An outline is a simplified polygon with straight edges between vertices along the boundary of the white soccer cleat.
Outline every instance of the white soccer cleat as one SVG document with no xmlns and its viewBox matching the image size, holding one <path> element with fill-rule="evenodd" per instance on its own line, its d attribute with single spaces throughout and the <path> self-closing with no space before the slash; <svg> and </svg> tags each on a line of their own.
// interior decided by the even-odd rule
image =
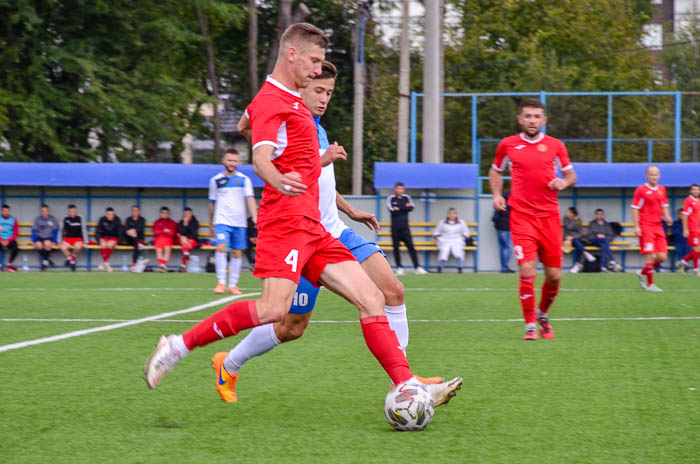
<svg viewBox="0 0 700 464">
<path fill-rule="evenodd" d="M 172 348 L 170 341 L 173 335 L 166 336 L 161 336 L 154 351 L 148 359 L 144 368 L 144 379 L 147 385 L 151 390 L 155 389 L 165 375 L 173 369 L 180 359 L 179 353 Z"/>
<path fill-rule="evenodd" d="M 415 274 L 418 275 L 425 275 L 429 273 L 423 268 L 424 267 L 419 266 L 415 269 Z"/>
<path fill-rule="evenodd" d="M 658 287 L 654 284 L 651 284 L 645 288 L 646 291 L 653 292 L 662 292 L 663 290 Z"/>
<path fill-rule="evenodd" d="M 642 271 L 637 269 L 636 274 L 639 280 L 641 287 L 646 290 L 647 289 L 646 276 L 642 274 Z"/>
<path fill-rule="evenodd" d="M 396 270 L 396 275 L 404 275 L 404 269 L 401 267 L 397 267 Z"/>
<path fill-rule="evenodd" d="M 436 384 L 429 384 L 425 385 L 432 398 L 435 407 L 448 403 L 456 395 L 456 391 L 461 388 L 463 381 L 462 377 L 455 377 L 455 378 L 447 382 Z"/>
</svg>

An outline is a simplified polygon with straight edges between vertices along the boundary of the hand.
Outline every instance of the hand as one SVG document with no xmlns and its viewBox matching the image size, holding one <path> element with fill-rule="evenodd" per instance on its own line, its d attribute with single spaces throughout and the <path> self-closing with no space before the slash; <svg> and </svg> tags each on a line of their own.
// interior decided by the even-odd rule
<svg viewBox="0 0 700 464">
<path fill-rule="evenodd" d="M 254 245 L 258 244 L 257 243 L 257 237 L 251 237 L 250 239 L 249 237 L 250 242 Z"/>
<path fill-rule="evenodd" d="M 128 236 L 136 238 L 137 237 L 137 233 L 135 229 L 132 228 L 127 230 L 126 233 Z"/>
<path fill-rule="evenodd" d="M 634 227 L 634 232 L 636 236 L 640 237 L 642 236 L 642 232 L 641 227 L 637 226 Z"/>
<path fill-rule="evenodd" d="M 605 234 L 597 234 L 597 238 L 604 238 L 606 237 Z"/>
<path fill-rule="evenodd" d="M 188 239 L 186 237 L 182 236 L 180 236 L 180 240 L 181 246 L 185 247 L 189 245 Z"/>
<path fill-rule="evenodd" d="M 689 230 L 686 228 L 684 228 L 682 234 L 684 238 L 687 238 L 689 235 Z"/>
<path fill-rule="evenodd" d="M 257 217 L 251 217 L 252 223 L 257 226 Z"/>
<path fill-rule="evenodd" d="M 670 216 L 665 218 L 665 223 L 666 221 L 667 226 L 671 227 L 673 225 L 673 221 L 671 217 Z"/>
<path fill-rule="evenodd" d="M 548 187 L 552 190 L 557 190 L 559 191 L 564 189 L 568 187 L 568 182 L 561 178 L 556 177 L 548 183 Z"/>
<path fill-rule="evenodd" d="M 394 211 L 399 211 L 400 209 L 400 208 L 395 206 L 394 208 L 393 206 Z"/>
<path fill-rule="evenodd" d="M 494 208 L 498 211 L 506 211 L 507 207 L 507 204 L 505 198 L 501 195 L 497 195 L 499 196 L 494 196 L 493 200 L 493 204 Z"/>
<path fill-rule="evenodd" d="M 334 144 L 330 145 L 323 154 L 321 162 L 323 167 L 339 159 L 343 160 L 347 160 L 348 156 L 343 146 L 338 145 L 335 141 Z"/>
<path fill-rule="evenodd" d="M 380 227 L 375 215 L 371 213 L 359 210 L 354 209 L 348 216 L 354 221 L 364 223 L 370 230 L 379 231 Z"/>
<path fill-rule="evenodd" d="M 9 245 L 9 240 L 0 240 L 0 244 L 2 244 L 2 246 L 6 246 L 5 247 Z"/>
<path fill-rule="evenodd" d="M 284 195 L 294 197 L 302 194 L 307 190 L 307 186 L 301 183 L 302 178 L 300 174 L 296 172 L 289 172 L 282 175 L 273 187 Z"/>
</svg>

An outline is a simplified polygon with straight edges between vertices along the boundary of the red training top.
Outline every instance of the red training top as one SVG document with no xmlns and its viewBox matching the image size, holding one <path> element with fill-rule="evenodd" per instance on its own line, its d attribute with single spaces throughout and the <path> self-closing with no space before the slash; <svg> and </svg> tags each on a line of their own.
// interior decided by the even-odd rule
<svg viewBox="0 0 700 464">
<path fill-rule="evenodd" d="M 631 207 L 639 210 L 639 219 L 640 225 L 658 225 L 662 220 L 663 208 L 669 206 L 665 187 L 657 184 L 654 188 L 647 183 L 636 188 Z"/>
<path fill-rule="evenodd" d="M 160 218 L 155 221 L 152 228 L 154 233 L 155 238 L 164 237 L 169 237 L 174 239 L 177 237 L 179 228 L 178 224 L 173 220 L 169 218 L 166 219 Z"/>
<path fill-rule="evenodd" d="M 688 228 L 690 232 L 700 233 L 700 199 L 696 198 L 691 195 L 689 195 L 684 201 L 682 210 L 681 214 L 688 216 Z"/>
</svg>

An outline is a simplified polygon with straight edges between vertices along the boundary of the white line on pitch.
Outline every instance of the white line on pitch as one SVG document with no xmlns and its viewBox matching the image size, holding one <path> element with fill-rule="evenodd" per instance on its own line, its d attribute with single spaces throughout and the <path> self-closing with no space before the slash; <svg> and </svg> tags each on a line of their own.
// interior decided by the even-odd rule
<svg viewBox="0 0 700 464">
<path fill-rule="evenodd" d="M 146 287 L 116 288 L 109 287 L 105 288 L 88 288 L 84 287 L 62 288 L 28 288 L 16 287 L 14 288 L 0 288 L 1 290 L 14 291 L 208 291 L 212 290 L 208 287 L 195 288 L 191 287 Z M 250 288 L 240 287 L 241 290 L 259 290 L 259 288 Z"/>
<path fill-rule="evenodd" d="M 82 288 L 78 287 L 72 288 L 0 288 L 0 290 L 15 291 L 210 291 L 209 287 L 205 288 L 166 288 L 150 287 L 140 288 L 136 287 L 128 288 Z M 472 292 L 489 291 L 487 292 L 504 291 L 509 292 L 517 290 L 517 287 L 507 288 L 476 287 L 454 288 L 412 288 L 406 287 L 405 291 L 429 291 L 452 292 Z M 593 289 L 587 288 L 561 288 L 560 292 L 594 292 L 598 293 L 603 292 L 634 292 L 642 294 L 642 291 L 638 288 L 597 288 Z M 665 289 L 665 293 L 699 293 L 700 289 Z M 260 288 L 246 288 L 242 287 L 241 290 L 252 291 L 256 291 Z"/>
<path fill-rule="evenodd" d="M 0 322 L 132 322 L 137 321 L 138 323 L 147 322 L 172 323 L 197 323 L 201 320 L 174 319 L 151 319 L 147 318 L 135 320 L 123 319 L 94 319 L 72 318 L 49 318 L 45 319 L 37 318 L 1 318 Z M 606 318 L 600 317 L 570 318 L 551 318 L 552 321 L 641 321 L 678 320 L 700 320 L 700 316 L 652 316 L 650 317 L 610 317 Z M 521 318 L 515 319 L 468 319 L 434 320 L 426 319 L 408 320 L 412 323 L 489 323 L 512 322 L 522 322 Z M 310 323 L 334 324 L 357 323 L 359 320 L 311 320 Z M 217 300 L 217 302 L 223 302 L 223 300 Z"/>
<path fill-rule="evenodd" d="M 43 338 L 21 342 L 0 346 L 0 352 L 27 347 L 34 345 L 52 342 L 80 336 L 98 332 L 114 330 L 120 328 L 166 318 L 181 314 L 189 313 L 215 306 L 249 296 L 259 295 L 259 293 L 251 293 L 242 295 L 226 297 L 204 304 L 195 306 L 181 310 L 163 313 L 139 319 L 123 321 L 115 324 L 70 332 Z"/>
</svg>

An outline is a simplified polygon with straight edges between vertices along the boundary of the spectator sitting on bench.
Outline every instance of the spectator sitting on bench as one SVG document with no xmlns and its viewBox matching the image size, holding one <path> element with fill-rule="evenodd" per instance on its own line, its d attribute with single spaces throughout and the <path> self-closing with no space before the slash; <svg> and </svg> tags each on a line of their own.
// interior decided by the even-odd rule
<svg viewBox="0 0 700 464">
<path fill-rule="evenodd" d="M 13 263 L 18 253 L 18 245 L 16 240 L 19 234 L 18 229 L 18 222 L 16 218 L 11 215 L 11 210 L 9 205 L 5 204 L 2 207 L 0 218 L 0 270 L 5 270 L 9 272 L 16 272 L 17 270 Z M 5 266 L 5 249 L 9 250 L 10 254 L 8 263 Z"/>
<path fill-rule="evenodd" d="M 44 203 L 40 208 L 40 215 L 35 218 L 31 234 L 31 238 L 34 248 L 40 254 L 40 267 L 43 272 L 49 265 L 54 268 L 54 263 L 50 258 L 50 254 L 57 239 L 59 225 L 58 221 L 54 216 L 50 215 L 49 207 Z"/>
<path fill-rule="evenodd" d="M 111 256 L 119 241 L 122 227 L 120 218 L 115 213 L 113 207 L 107 207 L 105 211 L 105 215 L 99 219 L 95 232 L 96 239 L 100 247 L 100 251 L 103 261 L 98 267 L 99 270 L 105 270 L 111 273 L 113 270 L 109 262 Z"/>
<path fill-rule="evenodd" d="M 153 226 L 154 240 L 154 244 L 160 272 L 167 272 L 167 264 L 170 258 L 172 248 L 178 235 L 179 225 L 168 216 L 170 212 L 168 206 L 163 206 L 160 210 L 160 218 L 154 222 Z"/>
<path fill-rule="evenodd" d="M 456 259 L 456 264 L 458 269 L 458 273 L 462 273 L 462 267 L 464 256 L 464 251 L 465 241 L 470 238 L 470 232 L 465 222 L 457 217 L 457 213 L 455 208 L 448 208 L 447 218 L 438 223 L 433 232 L 433 236 L 436 237 L 439 250 L 438 265 L 438 273 L 441 273 L 444 265 L 451 253 Z"/>
<path fill-rule="evenodd" d="M 60 227 L 57 242 L 61 251 L 65 258 L 64 266 L 69 266 L 74 273 L 76 270 L 76 263 L 77 257 L 83 249 L 89 242 L 86 225 L 82 218 L 77 213 L 77 207 L 73 204 L 69 204 L 67 208 L 68 215 L 63 218 Z"/>
<path fill-rule="evenodd" d="M 582 255 L 588 262 L 594 262 L 595 258 L 592 254 L 585 250 L 583 241 L 584 231 L 583 226 L 578 213 L 577 208 L 572 206 L 566 212 L 563 221 L 563 234 L 564 240 L 563 247 L 563 251 L 568 252 L 573 251 L 573 265 L 570 271 L 572 273 L 579 273 L 583 268 L 581 261 Z"/>
<path fill-rule="evenodd" d="M 592 244 L 599 247 L 600 251 L 600 268 L 601 272 L 607 272 L 608 270 L 619 273 L 622 269 L 615 261 L 610 247 L 610 243 L 615 236 L 612 226 L 605 219 L 603 209 L 599 208 L 595 210 L 595 218 L 590 223 L 588 227 L 589 239 Z"/>
<path fill-rule="evenodd" d="M 124 235 L 124 242 L 128 245 L 133 247 L 131 272 L 143 272 L 143 271 L 148 260 L 141 258 L 140 254 L 144 247 L 145 237 L 145 219 L 140 215 L 140 206 L 134 205 L 131 208 L 131 215 L 125 220 Z"/>
<path fill-rule="evenodd" d="M 183 211 L 183 217 L 178 224 L 179 237 L 182 250 L 182 263 L 179 272 L 185 272 L 188 261 L 190 256 L 191 250 L 199 246 L 199 241 L 198 237 L 199 229 L 199 223 L 192 210 L 190 207 L 186 207 Z"/>
</svg>

